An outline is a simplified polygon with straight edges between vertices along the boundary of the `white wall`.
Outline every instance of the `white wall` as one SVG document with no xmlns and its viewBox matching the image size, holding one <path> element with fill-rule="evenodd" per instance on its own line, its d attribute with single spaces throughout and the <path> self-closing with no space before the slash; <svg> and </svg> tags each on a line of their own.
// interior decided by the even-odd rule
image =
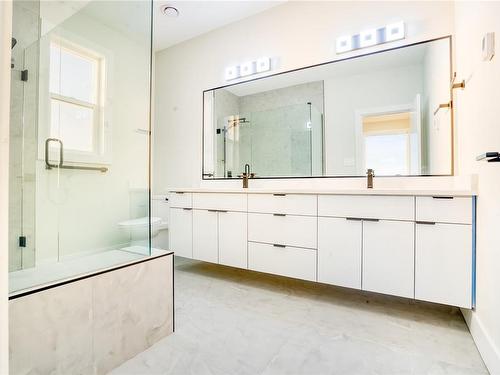
<svg viewBox="0 0 500 375">
<path fill-rule="evenodd" d="M 9 120 L 10 98 L 10 54 L 12 18 L 12 1 L 1 1 L 0 4 L 0 374 L 8 374 L 8 337 L 9 333 L 8 326 L 8 229 L 8 195 L 9 173 Z"/>
<path fill-rule="evenodd" d="M 477 215 L 477 309 L 473 312 L 465 311 L 465 316 L 473 336 L 491 374 L 500 374 L 500 233 L 499 229 L 500 217 L 500 163 L 475 162 L 476 156 L 487 151 L 500 151 L 500 2 L 457 2 L 455 11 L 456 33 L 456 55 L 458 79 L 466 78 L 466 90 L 455 90 L 455 100 L 459 174 L 477 173 L 479 181 Z M 485 32 L 496 32 L 496 55 L 492 61 L 484 63 L 481 59 L 481 38 Z"/>
<path fill-rule="evenodd" d="M 272 73 L 310 65 L 335 59 L 335 38 L 346 33 L 354 33 L 369 27 L 378 27 L 394 21 L 403 20 L 407 23 L 407 39 L 390 45 L 400 45 L 447 35 L 453 33 L 453 2 L 309 2 L 293 1 L 276 7 L 264 12 L 166 49 L 156 54 L 155 98 L 154 163 L 154 192 L 161 193 L 169 187 L 198 187 L 201 183 L 202 90 L 225 84 L 223 77 L 225 67 L 265 55 L 272 57 L 277 62 Z M 345 180 L 323 180 L 320 184 L 345 184 Z M 385 45 L 363 50 L 362 53 L 389 47 Z M 260 182 L 271 184 L 277 181 Z M 279 182 L 290 184 L 289 180 Z M 302 181 L 294 180 L 296 184 Z"/>
</svg>

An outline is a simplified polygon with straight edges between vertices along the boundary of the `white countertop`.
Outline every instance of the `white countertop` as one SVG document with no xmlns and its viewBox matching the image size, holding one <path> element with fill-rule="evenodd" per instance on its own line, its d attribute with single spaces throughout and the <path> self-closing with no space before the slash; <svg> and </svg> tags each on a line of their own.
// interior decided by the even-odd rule
<svg viewBox="0 0 500 375">
<path fill-rule="evenodd" d="M 271 194 L 307 194 L 330 195 L 388 195 L 411 196 L 447 196 L 468 197 L 476 195 L 474 191 L 466 190 L 418 189 L 392 189 L 388 188 L 358 189 L 287 189 L 249 188 L 245 189 L 241 188 L 188 188 L 184 189 L 173 189 L 168 192 L 204 193 L 228 193 Z"/>
</svg>

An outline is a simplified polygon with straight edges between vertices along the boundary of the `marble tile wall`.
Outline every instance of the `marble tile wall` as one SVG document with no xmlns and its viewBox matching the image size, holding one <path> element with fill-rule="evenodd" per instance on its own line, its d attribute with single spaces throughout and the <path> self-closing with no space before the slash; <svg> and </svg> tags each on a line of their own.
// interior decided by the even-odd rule
<svg viewBox="0 0 500 375">
<path fill-rule="evenodd" d="M 145 262 L 19 298 L 10 301 L 10 374 L 19 374 L 38 373 L 45 374 L 104 374 L 149 347 L 162 338 L 173 332 L 173 280 L 172 269 L 173 255 L 168 255 Z"/>
</svg>

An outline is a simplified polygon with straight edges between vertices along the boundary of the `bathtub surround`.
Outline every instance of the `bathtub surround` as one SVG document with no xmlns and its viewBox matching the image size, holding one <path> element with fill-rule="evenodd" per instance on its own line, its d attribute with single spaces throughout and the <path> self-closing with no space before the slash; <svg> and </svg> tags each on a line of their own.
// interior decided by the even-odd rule
<svg viewBox="0 0 500 375">
<path fill-rule="evenodd" d="M 9 188 L 9 122 L 10 100 L 10 78 L 12 22 L 12 2 L 8 1 L 0 1 L 0 8 L 0 114 L 0 374 L 8 374 L 8 339 L 9 331 L 8 327 L 9 323 L 8 306 L 8 267 L 9 263 L 8 258 L 9 250 L 8 241 L 9 219 L 8 214 Z"/>
<path fill-rule="evenodd" d="M 144 350 L 172 332 L 174 328 L 173 293 L 173 253 L 166 254 L 136 264 L 13 299 L 9 302 L 10 316 L 10 370 L 11 374 L 32 373 L 48 373 L 65 375 L 71 373 L 104 374 Z"/>
</svg>

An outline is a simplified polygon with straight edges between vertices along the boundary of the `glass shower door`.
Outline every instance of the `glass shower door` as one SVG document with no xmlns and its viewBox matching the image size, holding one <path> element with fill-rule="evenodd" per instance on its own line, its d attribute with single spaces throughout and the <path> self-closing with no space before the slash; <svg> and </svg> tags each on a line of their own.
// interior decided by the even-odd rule
<svg viewBox="0 0 500 375">
<path fill-rule="evenodd" d="M 40 83 L 40 104 L 43 119 L 40 126 L 39 155 L 43 149 L 43 157 L 38 160 L 38 175 L 44 209 L 39 212 L 39 225 L 52 235 L 40 239 L 37 254 L 38 258 L 68 263 L 79 270 L 94 266 L 99 268 L 150 255 L 149 220 L 149 131 L 151 41 L 151 2 L 134 1 L 126 2 L 91 1 L 81 3 L 70 15 L 54 25 L 41 36 L 40 68 L 44 73 Z M 42 3 L 41 16 L 50 20 L 51 4 Z M 50 231 L 55 225 L 57 232 Z"/>
<path fill-rule="evenodd" d="M 13 6 L 13 28 L 11 74 L 10 138 L 9 199 L 9 271 L 15 271 L 35 266 L 35 192 L 36 188 L 35 167 L 37 140 L 38 70 L 39 9 L 39 3 L 35 1 L 14 1 Z"/>
</svg>

